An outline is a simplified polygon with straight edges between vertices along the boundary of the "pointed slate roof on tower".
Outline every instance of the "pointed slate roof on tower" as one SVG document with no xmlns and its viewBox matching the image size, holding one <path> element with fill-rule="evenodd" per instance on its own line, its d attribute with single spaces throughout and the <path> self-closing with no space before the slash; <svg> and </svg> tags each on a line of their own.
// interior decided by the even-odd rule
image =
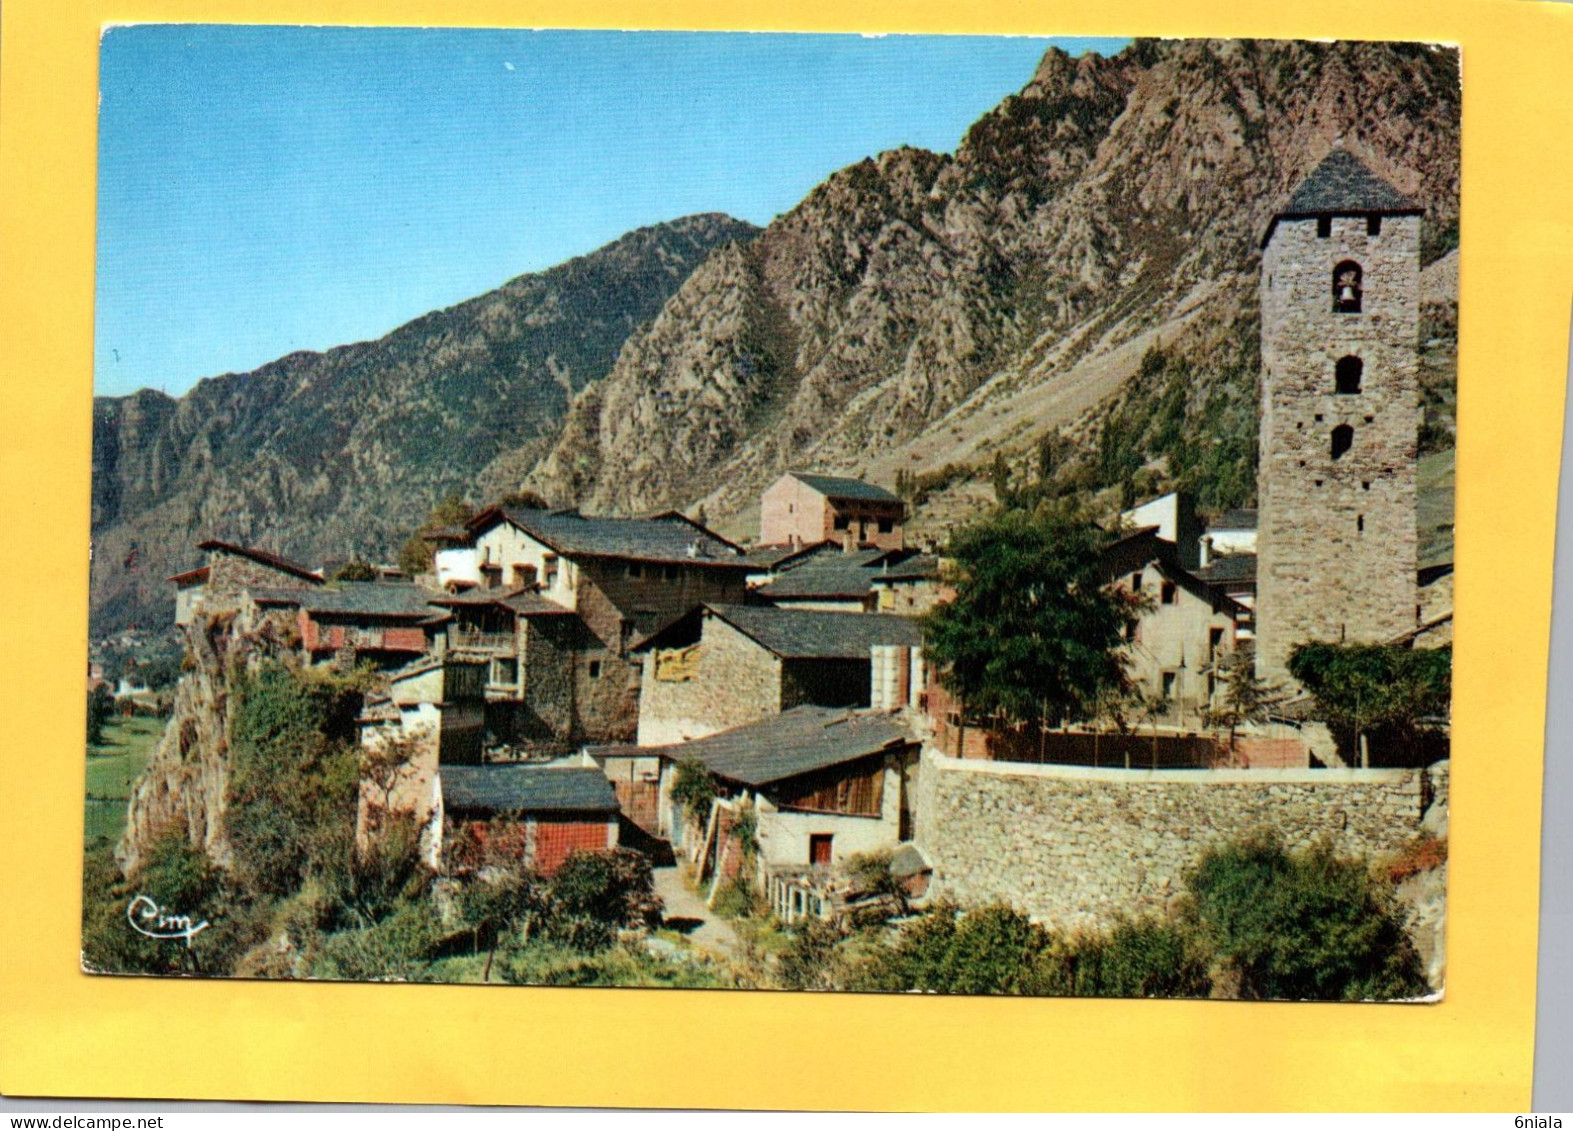
<svg viewBox="0 0 1573 1131">
<path fill-rule="evenodd" d="M 1334 148 L 1296 187 L 1285 206 L 1275 214 L 1264 238 L 1264 247 L 1279 219 L 1301 219 L 1324 215 L 1423 214 L 1424 208 L 1381 178 L 1354 155 L 1340 148 Z"/>
</svg>

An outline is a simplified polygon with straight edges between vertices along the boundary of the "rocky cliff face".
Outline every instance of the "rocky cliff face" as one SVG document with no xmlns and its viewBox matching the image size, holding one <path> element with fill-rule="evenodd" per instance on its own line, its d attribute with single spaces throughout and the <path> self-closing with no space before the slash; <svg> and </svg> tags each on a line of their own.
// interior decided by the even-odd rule
<svg viewBox="0 0 1573 1131">
<path fill-rule="evenodd" d="M 403 326 L 382 339 L 318 353 L 294 353 L 253 372 L 206 379 L 177 401 L 152 391 L 95 400 L 93 453 L 94 631 L 99 634 L 134 622 L 167 623 L 170 596 L 162 579 L 191 563 L 191 543 L 207 536 L 257 543 L 302 559 L 388 554 L 447 491 L 471 492 L 495 460 L 498 474 L 516 484 L 509 460 L 531 465 L 554 440 L 572 396 L 607 372 L 628 334 L 655 316 L 691 271 L 717 247 L 753 236 L 753 227 L 720 215 L 703 215 L 636 231 L 599 251 Z"/>
<path fill-rule="evenodd" d="M 691 276 L 650 327 L 629 340 L 609 375 L 576 399 L 558 444 L 529 477 L 532 487 L 595 511 L 628 512 L 704 501 L 708 516 L 743 534 L 760 489 L 789 465 L 844 469 L 890 484 L 897 470 L 922 473 L 959 458 L 979 462 L 1024 451 L 1042 434 L 1081 423 L 1134 372 L 1147 347 L 1158 343 L 1198 359 L 1191 396 L 1201 403 L 1232 380 L 1235 400 L 1254 397 L 1255 291 L 1259 241 L 1271 213 L 1337 140 L 1427 207 L 1428 256 L 1456 241 L 1459 101 L 1458 57 L 1451 51 L 1408 45 L 1182 41 L 1137 43 L 1114 58 L 1048 53 L 1029 85 L 974 125 L 954 156 L 900 149 L 843 169 L 747 246 L 729 249 Z M 1254 416 L 1218 411 L 1219 427 L 1254 431 Z"/>
</svg>

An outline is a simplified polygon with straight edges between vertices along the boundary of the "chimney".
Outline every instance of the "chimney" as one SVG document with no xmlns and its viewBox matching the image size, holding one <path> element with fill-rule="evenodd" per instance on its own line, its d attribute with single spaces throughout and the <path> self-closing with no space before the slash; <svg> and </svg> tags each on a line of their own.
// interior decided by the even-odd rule
<svg viewBox="0 0 1573 1131">
<path fill-rule="evenodd" d="M 850 528 L 843 534 L 843 551 L 850 554 L 856 550 L 858 544 L 855 535 Z"/>
<path fill-rule="evenodd" d="M 1199 540 L 1200 553 L 1199 556 L 1199 563 L 1200 567 L 1205 567 L 1210 563 L 1212 556 L 1213 539 L 1210 535 L 1203 535 Z"/>
</svg>

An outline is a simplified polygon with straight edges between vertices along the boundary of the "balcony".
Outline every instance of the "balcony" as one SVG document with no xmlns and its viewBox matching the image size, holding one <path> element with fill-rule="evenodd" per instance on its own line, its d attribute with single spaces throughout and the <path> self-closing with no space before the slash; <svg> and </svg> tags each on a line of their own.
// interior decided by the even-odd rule
<svg viewBox="0 0 1573 1131">
<path fill-rule="evenodd" d="M 515 633 L 493 633 L 464 629 L 451 629 L 449 636 L 449 648 L 485 651 L 493 653 L 511 655 L 516 652 L 517 644 Z"/>
</svg>

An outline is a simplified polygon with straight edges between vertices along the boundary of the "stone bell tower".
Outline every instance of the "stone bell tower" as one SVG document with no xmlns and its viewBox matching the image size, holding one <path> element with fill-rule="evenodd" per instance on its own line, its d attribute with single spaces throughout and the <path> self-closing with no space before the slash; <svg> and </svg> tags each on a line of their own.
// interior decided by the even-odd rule
<svg viewBox="0 0 1573 1131">
<path fill-rule="evenodd" d="M 1260 284 L 1262 366 L 1258 490 L 1257 676 L 1290 684 L 1286 666 L 1292 647 L 1303 642 L 1382 643 L 1415 627 L 1417 591 L 1416 472 L 1418 430 L 1419 238 L 1422 209 L 1345 151 L 1335 148 L 1300 185 L 1270 223 L 1264 241 Z"/>
</svg>

